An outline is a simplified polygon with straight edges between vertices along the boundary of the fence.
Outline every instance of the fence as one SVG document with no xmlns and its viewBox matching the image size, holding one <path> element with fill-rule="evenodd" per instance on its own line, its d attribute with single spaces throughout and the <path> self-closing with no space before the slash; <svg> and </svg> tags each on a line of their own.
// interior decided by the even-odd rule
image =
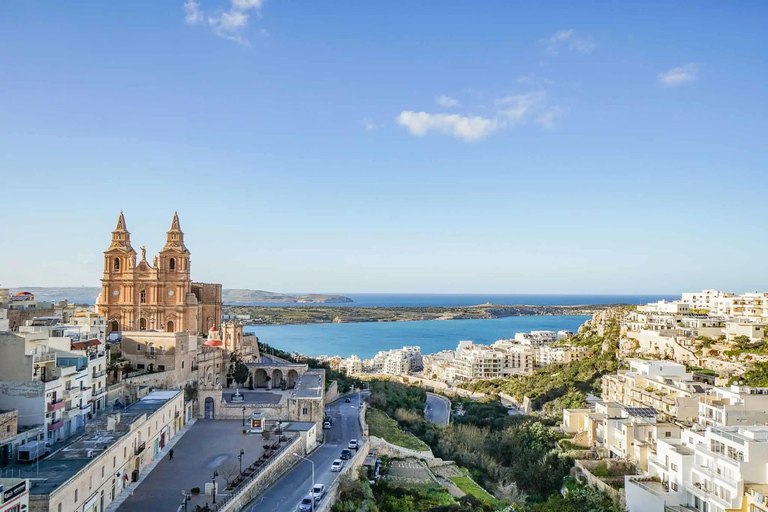
<svg viewBox="0 0 768 512">
<path fill-rule="evenodd" d="M 293 453 L 303 453 L 300 437 L 296 436 L 271 455 L 267 463 L 259 468 L 232 491 L 217 502 L 213 510 L 217 512 L 229 512 L 238 511 L 267 487 L 284 474 L 285 470 L 296 463 Z"/>
</svg>

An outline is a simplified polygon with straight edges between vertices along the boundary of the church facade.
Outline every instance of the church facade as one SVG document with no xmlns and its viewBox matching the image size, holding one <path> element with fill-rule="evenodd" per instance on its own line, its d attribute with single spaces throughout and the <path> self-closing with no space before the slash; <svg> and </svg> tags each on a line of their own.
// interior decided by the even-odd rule
<svg viewBox="0 0 768 512">
<path fill-rule="evenodd" d="M 184 234 L 181 230 L 178 216 L 175 212 L 164 246 L 151 264 L 147 261 L 145 248 L 141 246 L 141 260 L 131 245 L 130 234 L 127 230 L 124 216 L 121 212 L 115 229 L 112 233 L 112 242 L 104 254 L 104 272 L 102 280 L 102 289 L 96 303 L 99 314 L 106 317 L 109 331 L 137 331 L 186 332 L 196 334 L 207 333 L 212 327 L 221 328 L 222 285 L 192 282 L 190 276 L 190 252 L 184 244 Z"/>
</svg>

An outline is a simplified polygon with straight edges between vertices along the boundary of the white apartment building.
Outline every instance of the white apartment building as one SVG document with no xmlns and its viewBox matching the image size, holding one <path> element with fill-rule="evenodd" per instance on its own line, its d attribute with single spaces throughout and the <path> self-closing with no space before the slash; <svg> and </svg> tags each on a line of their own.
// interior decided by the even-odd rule
<svg viewBox="0 0 768 512">
<path fill-rule="evenodd" d="M 407 346 L 400 349 L 395 349 L 387 351 L 379 351 L 373 359 L 373 363 L 374 371 L 384 373 L 391 375 L 402 375 L 423 370 L 423 366 L 420 346 Z"/>
<path fill-rule="evenodd" d="M 6 309 L 0 309 L 0 332 L 5 332 L 9 331 L 9 322 Z"/>
<path fill-rule="evenodd" d="M 749 490 L 746 482 L 759 485 L 768 482 L 768 427 L 762 426 L 709 427 L 706 431 L 687 429 L 681 433 L 681 443 L 657 441 L 657 460 L 649 465 L 649 478 L 633 476 L 626 478 L 625 486 L 628 512 L 724 512 L 728 510 L 743 510 Z M 760 512 L 759 506 L 747 512 Z M 647 481 L 654 477 L 659 482 Z"/>
<path fill-rule="evenodd" d="M 704 427 L 709 426 L 724 426 L 759 425 L 768 424 L 768 388 L 761 388 L 733 385 L 729 387 L 714 387 L 707 390 L 707 395 L 701 396 L 698 406 L 698 424 Z"/>
<path fill-rule="evenodd" d="M 457 349 L 455 359 L 452 364 L 452 378 L 459 381 L 467 381 L 479 379 L 492 379 L 510 375 L 529 373 L 533 370 L 535 351 L 530 345 L 524 345 L 505 340 L 499 340 L 490 346 L 484 345 L 476 345 L 469 341 L 461 341 Z"/>
<path fill-rule="evenodd" d="M 106 406 L 106 374 L 108 354 L 103 342 L 104 332 L 97 332 L 101 323 L 97 320 L 79 325 L 59 325 L 57 319 L 35 319 L 20 327 L 18 333 L 0 332 L 0 409 L 17 409 L 19 413 L 19 425 L 23 427 L 43 426 L 45 439 L 63 440 L 84 428 L 85 424 Z"/>
<path fill-rule="evenodd" d="M 698 402 L 705 390 L 701 383 L 693 381 L 691 373 L 687 373 L 684 365 L 668 361 L 649 361 L 633 359 L 629 361 L 630 370 L 619 370 L 617 374 L 603 376 L 602 381 L 602 394 L 603 400 L 616 402 L 626 406 L 635 408 L 652 407 L 659 413 L 659 419 L 666 421 L 680 420 L 694 422 L 698 417 Z"/>
<path fill-rule="evenodd" d="M 553 331 L 532 331 L 529 333 L 516 333 L 514 339 L 518 343 L 533 346 L 540 346 L 546 344 L 554 343 L 557 339 L 557 334 Z"/>
<path fill-rule="evenodd" d="M 426 377 L 438 380 L 445 381 L 452 380 L 448 378 L 449 374 L 448 370 L 452 365 L 457 354 L 452 350 L 445 350 L 434 354 L 427 354 L 422 357 L 424 367 L 423 372 Z"/>
<path fill-rule="evenodd" d="M 348 358 L 341 361 L 340 366 L 340 371 L 344 372 L 347 375 L 351 375 L 355 374 L 362 373 L 363 369 L 363 362 L 357 355 L 353 355 Z"/>
<path fill-rule="evenodd" d="M 659 300 L 659 301 L 636 307 L 638 312 L 654 313 L 679 314 L 684 314 L 688 313 L 690 309 L 690 305 L 683 301 L 673 301 Z"/>
<path fill-rule="evenodd" d="M 747 336 L 753 342 L 762 340 L 766 335 L 766 328 L 768 328 L 768 324 L 753 317 L 752 321 L 748 321 L 744 319 L 737 320 L 733 319 L 726 321 L 724 331 L 727 341 L 731 342 L 738 336 Z"/>
<path fill-rule="evenodd" d="M 536 367 L 543 367 L 550 364 L 563 363 L 567 363 L 580 360 L 593 354 L 587 347 L 567 346 L 554 347 L 549 345 L 544 345 L 536 348 Z"/>
<path fill-rule="evenodd" d="M 731 297 L 734 295 L 717 290 L 711 289 L 709 290 L 703 290 L 702 292 L 682 293 L 681 301 L 689 305 L 690 309 L 697 310 L 707 310 L 712 312 L 715 301 L 727 297 Z"/>
</svg>

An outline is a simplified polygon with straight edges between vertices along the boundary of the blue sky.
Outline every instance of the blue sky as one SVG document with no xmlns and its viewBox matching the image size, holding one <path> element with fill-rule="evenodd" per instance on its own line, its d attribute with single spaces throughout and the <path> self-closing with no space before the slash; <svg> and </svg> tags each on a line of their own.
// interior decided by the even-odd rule
<svg viewBox="0 0 768 512">
<path fill-rule="evenodd" d="M 145 244 L 150 255 L 160 249 L 175 209 L 186 231 L 194 279 L 278 291 L 358 292 L 669 293 L 713 287 L 737 291 L 768 289 L 764 260 L 768 150 L 765 50 L 768 46 L 768 4 L 761 2 L 549 2 L 473 1 L 301 2 L 286 0 L 184 0 L 176 2 L 3 2 L 0 7 L 0 283 L 7 286 L 98 285 L 104 251 L 119 211 L 124 210 L 135 248 Z"/>
</svg>

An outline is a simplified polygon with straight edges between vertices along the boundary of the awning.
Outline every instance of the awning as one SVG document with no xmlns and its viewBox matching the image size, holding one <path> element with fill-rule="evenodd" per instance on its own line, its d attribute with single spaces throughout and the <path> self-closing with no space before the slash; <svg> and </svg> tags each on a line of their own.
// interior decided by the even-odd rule
<svg viewBox="0 0 768 512">
<path fill-rule="evenodd" d="M 103 344 L 97 339 L 90 339 L 92 340 L 88 340 L 84 343 L 87 343 L 88 345 L 95 346 Z"/>
<path fill-rule="evenodd" d="M 88 342 L 73 342 L 75 343 L 71 343 L 71 348 L 74 349 L 83 350 L 87 349 L 88 346 Z"/>
</svg>

